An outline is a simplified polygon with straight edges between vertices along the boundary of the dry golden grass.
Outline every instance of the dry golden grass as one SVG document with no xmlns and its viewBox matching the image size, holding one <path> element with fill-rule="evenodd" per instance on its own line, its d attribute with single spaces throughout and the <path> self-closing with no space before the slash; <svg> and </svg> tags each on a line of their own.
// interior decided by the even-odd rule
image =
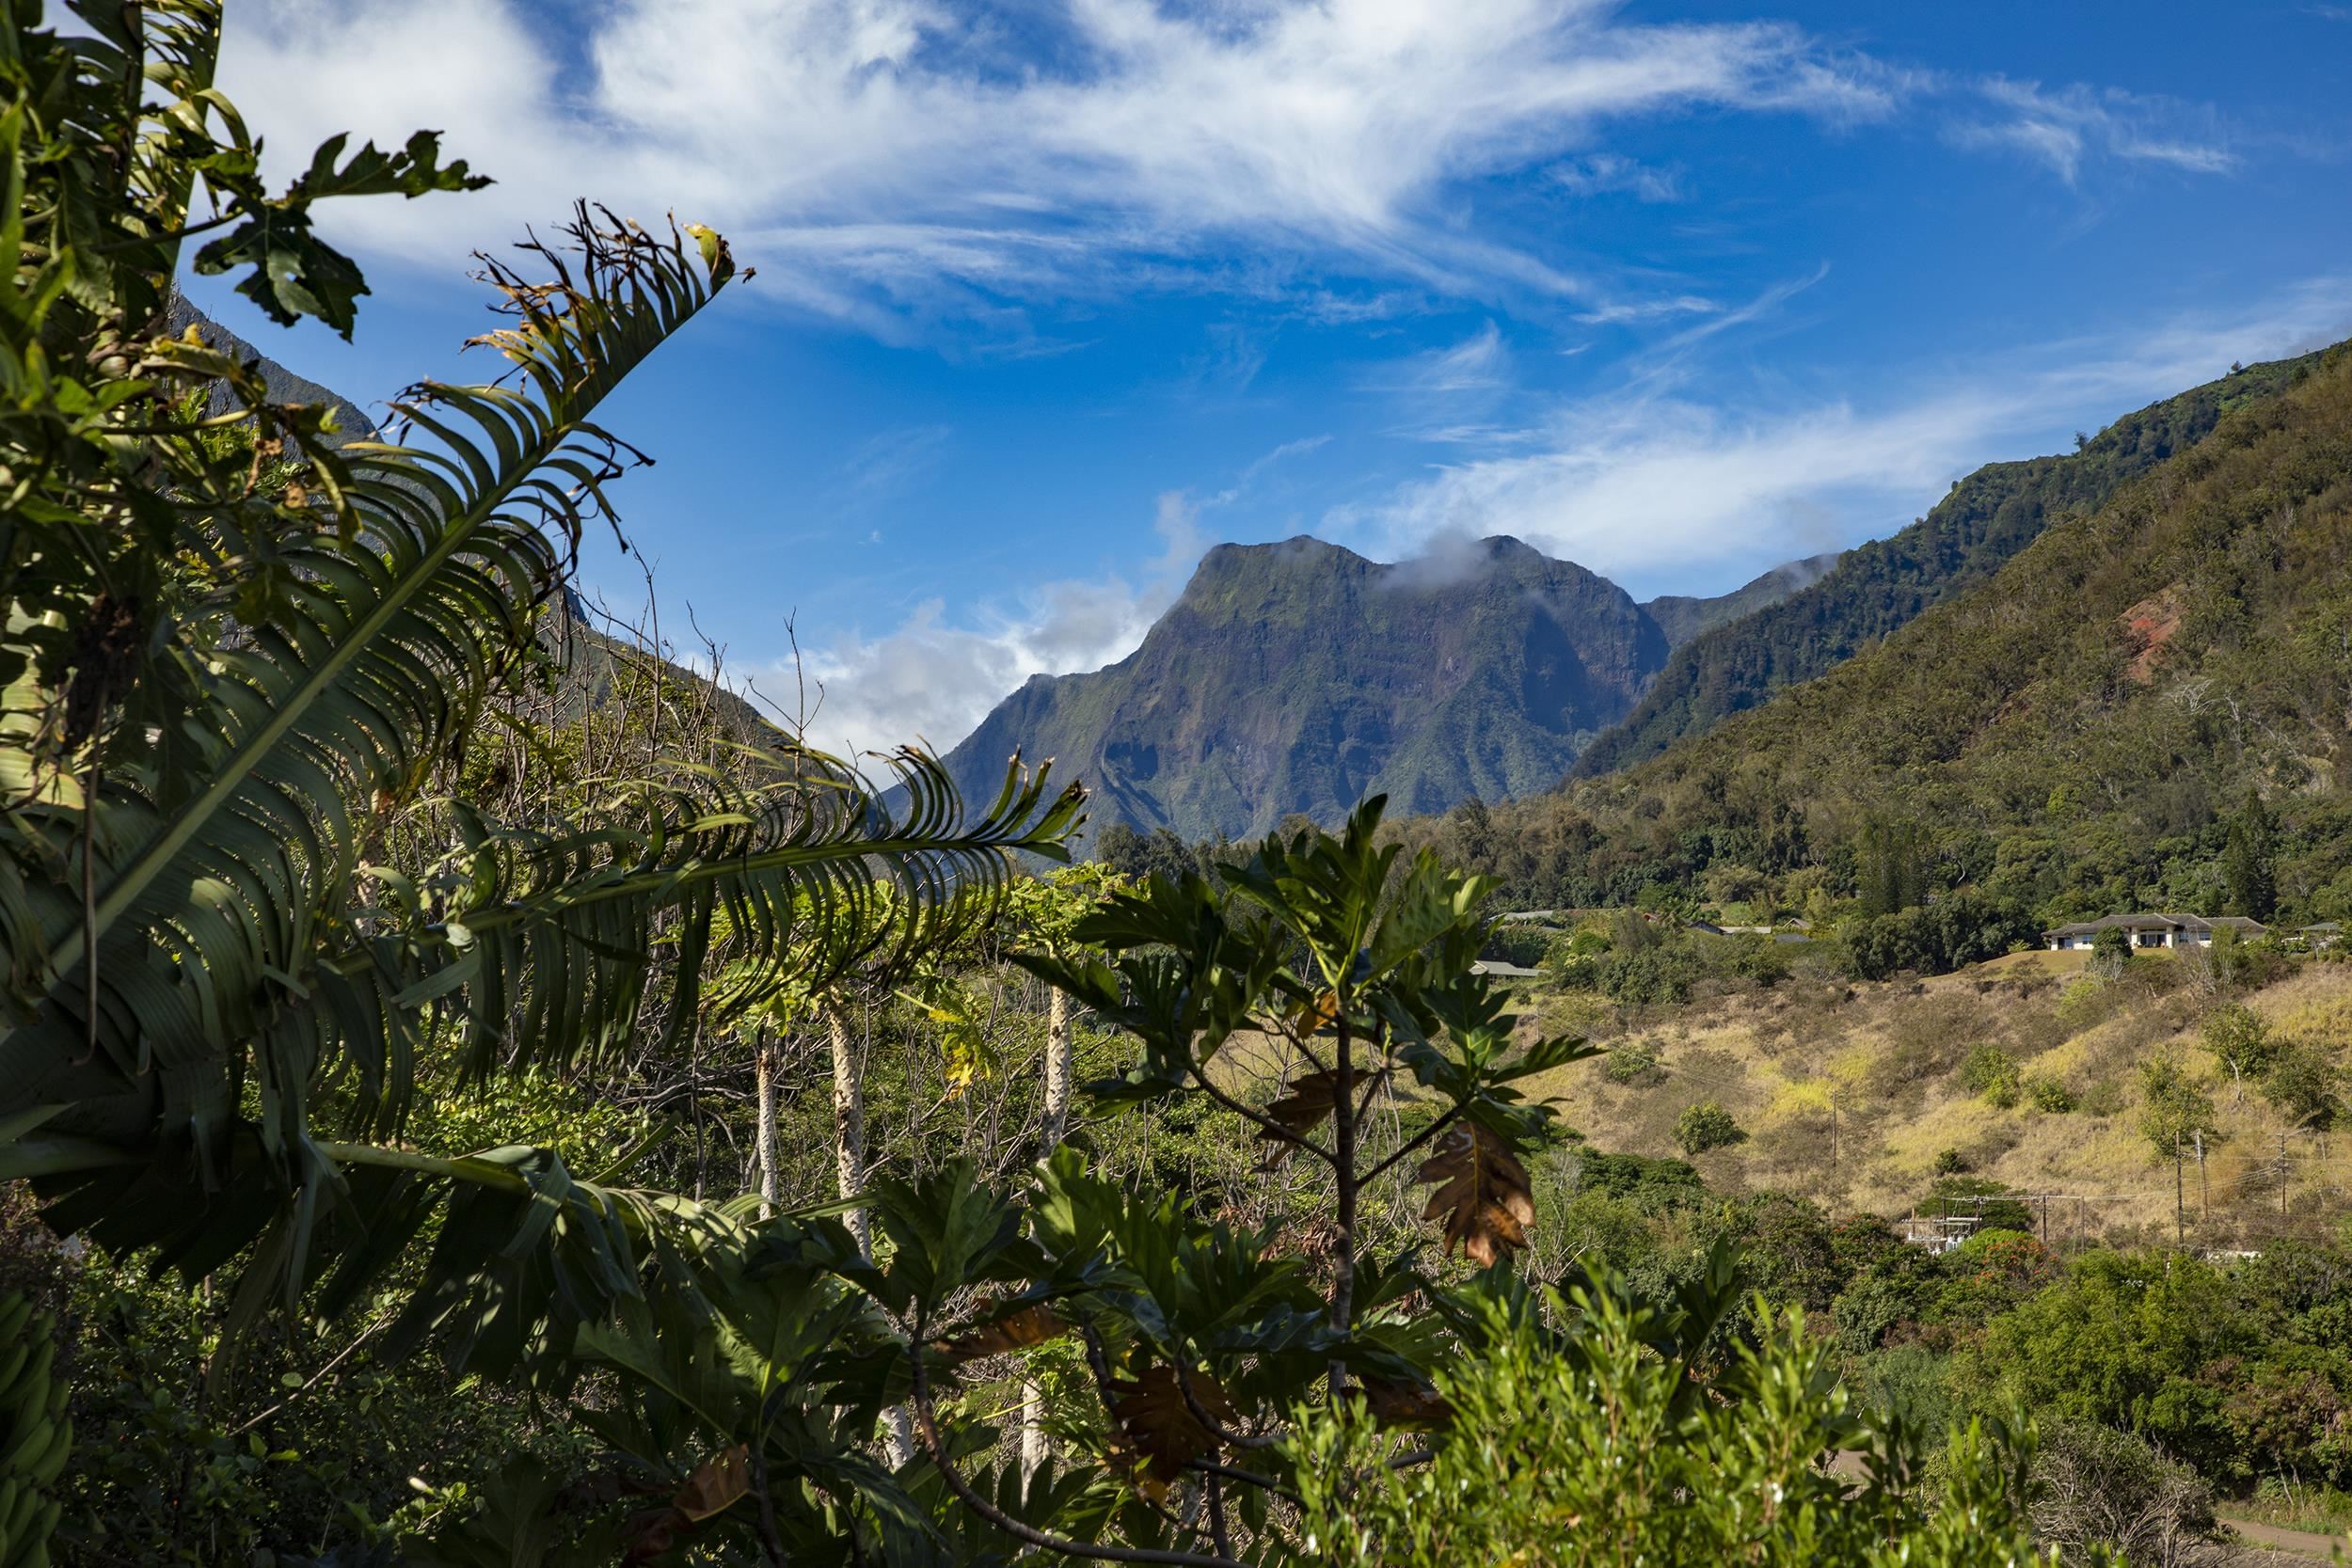
<svg viewBox="0 0 2352 1568">
<path fill-rule="evenodd" d="M 1664 1076 L 1623 1085 L 1608 1080 L 1608 1059 L 1571 1065 L 1530 1086 L 1558 1101 L 1564 1118 L 1604 1149 L 1674 1156 L 1673 1122 L 1686 1106 L 1706 1099 L 1722 1102 L 1750 1134 L 1746 1143 L 1695 1160 L 1709 1180 L 1731 1190 L 1774 1187 L 1802 1192 L 1833 1206 L 1899 1215 L 1929 1193 L 1939 1154 L 1957 1149 L 1976 1173 L 2026 1192 L 2069 1195 L 2082 1203 L 2051 1205 L 2053 1227 L 2172 1227 L 2175 1198 L 2173 1162 L 2158 1159 L 2141 1131 L 2140 1064 L 2172 1055 L 2209 1084 L 2223 1136 L 2208 1148 L 2201 1191 L 2209 1194 L 2216 1237 L 2254 1206 L 2275 1205 L 2281 1118 L 2255 1093 L 2235 1094 L 2200 1043 L 2201 1005 L 2162 957 L 2121 983 L 2092 978 L 2082 953 L 2024 952 L 1947 977 L 1857 986 L 1798 977 L 1772 990 L 1628 1014 L 1584 995 L 1537 999 L 1546 1029 L 1580 1029 L 1606 1046 L 1637 1045 L 1661 1058 Z M 2285 1035 L 2340 1049 L 2352 1040 L 2352 965 L 2312 965 L 2245 999 Z M 2050 1078 L 2069 1087 L 2080 1108 L 2069 1114 L 1998 1108 L 1967 1091 L 1960 1067 L 1971 1050 L 1989 1043 L 2010 1053 L 2028 1078 Z M 2326 1140 L 2289 1133 L 2290 1201 L 2343 1203 L 2352 1181 L 2352 1132 Z M 2188 1161 L 2182 1184 L 2193 1221 L 2201 1204 L 2200 1170 Z M 1832 1096 L 1836 1101 L 1837 1158 L 1831 1154 Z"/>
</svg>

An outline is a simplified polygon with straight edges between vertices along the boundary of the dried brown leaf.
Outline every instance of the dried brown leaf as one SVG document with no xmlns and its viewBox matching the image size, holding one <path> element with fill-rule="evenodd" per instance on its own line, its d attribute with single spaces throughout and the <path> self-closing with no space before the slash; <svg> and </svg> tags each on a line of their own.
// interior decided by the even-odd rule
<svg viewBox="0 0 2352 1568">
<path fill-rule="evenodd" d="M 1483 1126 L 1467 1122 L 1450 1130 L 1418 1169 L 1418 1180 L 1438 1184 L 1424 1209 L 1424 1220 L 1441 1221 L 1447 1254 L 1460 1251 L 1483 1268 L 1527 1245 L 1526 1231 L 1535 1219 L 1529 1179 L 1523 1164 L 1501 1137 Z"/>
<path fill-rule="evenodd" d="M 1172 1367 L 1156 1366 L 1147 1369 L 1136 1380 L 1113 1383 L 1112 1413 L 1120 1427 L 1119 1452 L 1132 1466 L 1137 1485 L 1155 1500 L 1164 1497 L 1169 1482 L 1191 1462 L 1216 1453 L 1217 1437 L 1196 1417 Z M 1187 1371 L 1184 1387 L 1189 1387 L 1193 1401 L 1219 1425 L 1229 1426 L 1237 1418 L 1227 1395 L 1214 1376 Z"/>
<path fill-rule="evenodd" d="M 712 1456 L 685 1479 L 673 1500 L 675 1508 L 690 1521 L 699 1522 L 724 1511 L 750 1491 L 750 1481 L 747 1447 L 739 1443 Z"/>
<path fill-rule="evenodd" d="M 1288 1086 L 1288 1092 L 1266 1106 L 1266 1115 L 1301 1141 L 1315 1127 L 1333 1114 L 1337 1094 L 1337 1077 L 1333 1071 L 1316 1071 L 1294 1080 Z M 1270 1146 L 1263 1157 L 1261 1167 L 1269 1169 L 1280 1164 L 1298 1147 L 1279 1137 L 1270 1130 L 1261 1130 L 1258 1140 Z"/>
<path fill-rule="evenodd" d="M 1449 1402 L 1429 1386 L 1414 1381 L 1358 1373 L 1354 1380 L 1365 1397 L 1367 1408 L 1379 1424 L 1386 1427 L 1438 1428 L 1449 1424 L 1454 1412 Z"/>
<path fill-rule="evenodd" d="M 1043 1343 L 1070 1332 L 1071 1324 L 1049 1307 L 1041 1304 L 1031 1306 L 978 1326 L 936 1347 L 955 1366 L 976 1359 L 1009 1353 Z"/>
</svg>

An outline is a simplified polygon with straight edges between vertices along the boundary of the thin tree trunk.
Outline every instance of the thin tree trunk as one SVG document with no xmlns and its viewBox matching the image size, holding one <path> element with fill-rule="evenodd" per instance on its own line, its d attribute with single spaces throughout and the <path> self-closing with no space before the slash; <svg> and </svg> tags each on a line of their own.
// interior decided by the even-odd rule
<svg viewBox="0 0 2352 1568">
<path fill-rule="evenodd" d="M 1049 987 L 1044 1077 L 1044 1104 L 1041 1157 L 1050 1157 L 1060 1146 L 1066 1134 L 1070 1110 L 1073 1067 L 1068 997 L 1058 987 Z M 1041 1420 L 1042 1389 L 1025 1370 L 1022 1390 L 1019 1462 L 1025 1484 L 1051 1454 Z"/>
<path fill-rule="evenodd" d="M 837 1002 L 829 1002 L 823 1010 L 832 1051 L 837 1191 L 844 1199 L 856 1197 L 863 1189 L 866 1165 L 865 1108 L 860 1066 L 846 1019 Z M 870 1216 L 862 1208 L 851 1210 L 844 1218 L 864 1258 L 872 1260 Z"/>
<path fill-rule="evenodd" d="M 763 1215 L 772 1215 L 780 1205 L 780 1176 L 777 1158 L 775 1083 L 778 1051 L 776 1037 L 770 1027 L 762 1023 L 755 1039 L 756 1092 L 756 1126 L 755 1154 L 758 1191 L 763 1204 Z"/>
<path fill-rule="evenodd" d="M 1059 988 L 1049 988 L 1044 1070 L 1044 1118 L 1041 1138 L 1041 1157 L 1050 1155 L 1058 1148 L 1066 1136 L 1073 1091 L 1073 1059 L 1068 996 Z"/>
<path fill-rule="evenodd" d="M 837 1184 L 840 1196 L 852 1199 L 863 1191 L 866 1169 L 865 1111 L 861 1063 L 838 999 L 829 999 L 823 1010 L 832 1050 Z M 913 1450 L 912 1426 L 905 1408 L 895 1406 L 886 1411 L 882 1445 L 887 1463 L 894 1470 L 905 1464 Z M 862 1208 L 850 1210 L 844 1219 L 863 1257 L 872 1260 L 871 1221 L 867 1212 Z"/>
<path fill-rule="evenodd" d="M 1336 1183 L 1335 1277 L 1331 1302 L 1331 1325 L 1343 1337 L 1352 1325 L 1357 1237 L 1357 1170 L 1356 1079 L 1350 1026 L 1344 999 L 1335 997 L 1336 1033 L 1334 1069 L 1334 1158 Z M 1343 1356 L 1333 1356 L 1328 1372 L 1328 1394 L 1335 1408 L 1346 1391 L 1346 1366 Z"/>
</svg>

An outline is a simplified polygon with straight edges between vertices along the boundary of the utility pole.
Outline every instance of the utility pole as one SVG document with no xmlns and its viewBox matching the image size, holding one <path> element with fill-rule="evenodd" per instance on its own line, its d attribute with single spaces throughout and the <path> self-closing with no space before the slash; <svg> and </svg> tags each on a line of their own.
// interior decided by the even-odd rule
<svg viewBox="0 0 2352 1568">
<path fill-rule="evenodd" d="M 2201 1229 L 2209 1234 L 2209 1184 L 2205 1148 L 2201 1128 L 2194 1133 L 2201 1172 Z"/>
<path fill-rule="evenodd" d="M 2184 1142 L 2180 1133 L 2176 1132 L 2176 1247 L 2185 1247 L 2185 1196 L 2184 1174 Z"/>
<path fill-rule="evenodd" d="M 1829 1098 L 1831 1126 L 1830 1148 L 1834 1176 L 1838 1167 L 1838 1147 L 1837 1101 L 1836 1092 L 1833 1090 Z"/>
<path fill-rule="evenodd" d="M 2290 1167 L 2288 1163 L 2287 1145 L 2288 1132 L 2282 1130 L 2280 1134 L 2279 1171 L 2280 1203 L 2280 1212 L 2282 1222 L 2286 1219 L 2288 1212 L 2288 1191 Z"/>
</svg>

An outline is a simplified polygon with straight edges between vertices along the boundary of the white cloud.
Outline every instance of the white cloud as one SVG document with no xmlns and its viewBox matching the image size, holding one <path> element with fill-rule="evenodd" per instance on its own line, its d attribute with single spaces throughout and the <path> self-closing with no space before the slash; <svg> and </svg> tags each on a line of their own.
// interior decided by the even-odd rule
<svg viewBox="0 0 2352 1568">
<path fill-rule="evenodd" d="M 874 638 L 853 633 L 803 657 L 815 716 L 807 730 L 812 743 L 839 754 L 894 746 L 919 736 L 945 752 L 970 732 L 988 712 L 1031 675 L 1097 670 L 1134 652 L 1158 615 L 1173 602 L 1216 538 L 1201 515 L 1236 503 L 1276 465 L 1316 451 L 1331 439 L 1326 434 L 1283 442 L 1246 465 L 1228 486 L 1197 501 L 1184 491 L 1168 490 L 1156 499 L 1152 527 L 1163 546 L 1133 584 L 1121 575 L 1051 582 L 1021 594 L 1012 603 L 985 606 L 958 617 L 939 599 L 925 600 L 898 627 Z M 779 663 L 753 675 L 758 689 L 771 698 L 796 690 L 794 670 Z"/>
<path fill-rule="evenodd" d="M 1134 651 L 1157 615 L 1172 602 L 1211 541 L 1199 524 L 1199 509 L 1179 491 L 1158 499 L 1153 525 L 1165 546 L 1136 585 L 1119 575 L 1046 582 L 1014 600 L 956 617 L 940 599 L 926 600 L 899 627 L 871 638 L 854 632 L 804 654 L 801 672 L 782 663 L 753 673 L 753 682 L 771 700 L 796 692 L 804 674 L 811 712 L 806 733 L 811 743 L 839 755 L 889 748 L 919 738 L 944 752 L 963 737 L 991 708 L 1033 674 L 1098 669 Z M 1257 467 L 1319 442 L 1300 442 L 1268 454 Z"/>
<path fill-rule="evenodd" d="M 337 129 L 385 139 L 428 124 L 500 184 L 475 197 L 348 204 L 323 220 L 362 245 L 439 263 L 557 215 L 572 195 L 592 195 L 644 215 L 671 210 L 722 226 L 795 302 L 882 329 L 909 314 L 986 315 L 1010 297 L 1097 284 L 1184 260 L 1208 237 L 1244 232 L 1265 247 L 1345 255 L 1373 274 L 1445 286 L 1496 279 L 1571 293 L 1580 286 L 1514 250 L 1454 231 L 1437 199 L 1452 183 L 1572 153 L 1608 119 L 1707 104 L 1850 121 L 1886 115 L 1908 85 L 1867 58 L 1828 56 L 1794 28 L 1772 24 L 1636 26 L 1597 0 L 1294 0 L 1183 11 L 1146 0 L 1080 0 L 1004 22 L 986 10 L 912 0 L 618 0 L 561 13 L 577 55 L 558 54 L 558 26 L 517 0 L 252 0 L 235 10 L 221 76 L 266 133 L 281 169 Z M 1668 177 L 1595 154 L 1567 176 L 1657 195 Z"/>
<path fill-rule="evenodd" d="M 1652 167 L 1615 154 L 1601 152 L 1562 163 L 1549 172 L 1561 186 L 1580 196 L 1617 193 L 1630 194 L 1643 202 L 1664 203 L 1683 199 L 1678 177 L 1675 172 Z"/>
<path fill-rule="evenodd" d="M 2352 276 L 2315 281 L 2231 318 L 2198 317 L 2115 341 L 2076 340 L 1977 364 L 1876 407 L 1835 401 L 1737 408 L 1697 401 L 1666 378 L 1556 406 L 1539 420 L 1499 434 L 1474 457 L 1442 466 L 1373 504 L 1336 509 L 1324 519 L 1325 535 L 1388 560 L 1415 555 L 1443 536 L 1506 533 L 1614 578 L 1685 576 L 1693 562 L 1783 559 L 1847 546 L 1926 509 L 1952 479 L 1993 458 L 2028 455 L 2034 444 L 2221 374 L 2229 363 L 2294 354 L 2352 331 Z"/>
<path fill-rule="evenodd" d="M 2101 92 L 2081 85 L 2047 89 L 2039 83 L 1994 76 L 1976 84 L 1976 92 L 1991 112 L 1957 120 L 1947 131 L 1951 140 L 1963 147 L 2005 147 L 2044 164 L 2070 185 L 2076 182 L 2087 159 L 2103 155 L 2128 162 L 2155 162 L 2197 173 L 2224 173 L 2236 165 L 2212 113 L 2169 100 L 2137 95 L 2112 88 Z"/>
</svg>

